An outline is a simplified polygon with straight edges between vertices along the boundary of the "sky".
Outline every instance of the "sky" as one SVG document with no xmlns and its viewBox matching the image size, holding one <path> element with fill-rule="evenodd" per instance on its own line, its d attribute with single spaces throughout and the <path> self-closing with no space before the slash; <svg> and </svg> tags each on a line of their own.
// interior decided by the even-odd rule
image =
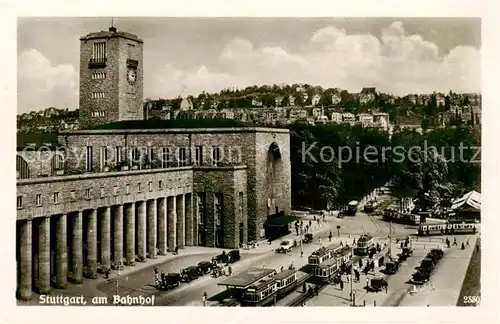
<svg viewBox="0 0 500 324">
<path fill-rule="evenodd" d="M 362 87 L 376 87 L 378 91 L 399 95 L 414 93 L 449 92 L 480 92 L 481 86 L 480 54 L 481 48 L 481 21 L 477 18 L 235 18 L 158 18 L 146 17 L 136 18 L 121 17 L 112 19 L 117 30 L 134 33 L 144 40 L 144 98 L 156 99 L 199 94 L 203 91 L 217 92 L 225 88 L 242 88 L 253 85 L 303 83 L 345 89 L 351 92 L 359 92 Z M 95 31 L 106 30 L 111 26 L 111 18 L 24 17 L 18 19 L 17 65 L 18 69 L 18 114 L 50 107 L 78 109 L 79 73 L 79 37 Z"/>
</svg>

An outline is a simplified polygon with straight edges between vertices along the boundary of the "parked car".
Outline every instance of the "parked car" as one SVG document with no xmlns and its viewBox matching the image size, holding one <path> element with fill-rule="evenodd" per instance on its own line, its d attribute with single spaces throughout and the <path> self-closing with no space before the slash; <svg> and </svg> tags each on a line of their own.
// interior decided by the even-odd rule
<svg viewBox="0 0 500 324">
<path fill-rule="evenodd" d="M 162 290 L 169 290 L 179 286 L 181 281 L 181 275 L 178 273 L 170 273 L 165 276 L 165 278 L 160 284 L 158 288 Z"/>
<path fill-rule="evenodd" d="M 291 252 L 293 247 L 297 246 L 296 245 L 296 241 L 293 239 L 284 239 L 280 244 L 280 245 L 276 251 L 279 253 L 284 253 Z"/>
<path fill-rule="evenodd" d="M 397 262 L 389 261 L 391 262 L 386 262 L 385 267 L 384 273 L 387 274 L 394 274 L 398 271 L 399 267 L 399 263 Z"/>
<path fill-rule="evenodd" d="M 303 243 L 309 243 L 313 241 L 313 234 L 311 233 L 306 233 L 304 236 Z"/>
<path fill-rule="evenodd" d="M 197 266 L 191 266 L 181 270 L 181 273 L 182 281 L 187 282 L 189 282 L 198 278 L 199 274 L 199 271 Z"/>
<path fill-rule="evenodd" d="M 372 279 L 371 278 L 370 285 L 367 287 L 364 288 L 368 291 L 374 292 L 378 292 L 387 287 L 388 285 L 387 281 L 383 278 L 377 277 Z"/>
<path fill-rule="evenodd" d="M 198 270 L 199 276 L 202 276 L 210 272 L 212 268 L 212 266 L 211 262 L 207 261 L 200 261 L 197 266 Z"/>
<path fill-rule="evenodd" d="M 412 277 L 412 282 L 416 284 L 422 284 L 428 281 L 431 273 L 419 270 L 413 274 Z"/>
<path fill-rule="evenodd" d="M 229 259 L 229 263 L 233 263 L 239 261 L 241 258 L 239 250 L 233 250 L 228 253 Z"/>
</svg>

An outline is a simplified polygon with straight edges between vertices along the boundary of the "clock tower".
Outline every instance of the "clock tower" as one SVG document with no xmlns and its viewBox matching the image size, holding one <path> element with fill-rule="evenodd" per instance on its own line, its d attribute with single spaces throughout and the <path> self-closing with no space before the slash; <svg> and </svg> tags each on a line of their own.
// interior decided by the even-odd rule
<svg viewBox="0 0 500 324">
<path fill-rule="evenodd" d="M 133 34 L 117 31 L 116 27 L 110 27 L 108 31 L 103 31 L 92 33 L 80 38 L 80 89 L 79 104 L 80 124 L 84 128 L 112 122 L 127 120 L 143 120 L 143 41 Z"/>
</svg>

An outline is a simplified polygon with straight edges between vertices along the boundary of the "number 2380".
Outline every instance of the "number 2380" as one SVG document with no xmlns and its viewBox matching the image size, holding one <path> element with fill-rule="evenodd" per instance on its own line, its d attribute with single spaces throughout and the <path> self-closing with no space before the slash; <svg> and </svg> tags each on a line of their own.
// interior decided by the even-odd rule
<svg viewBox="0 0 500 324">
<path fill-rule="evenodd" d="M 476 304 L 480 303 L 480 296 L 464 296 L 463 298 L 463 302 L 466 304 L 472 304 L 472 303 Z"/>
</svg>

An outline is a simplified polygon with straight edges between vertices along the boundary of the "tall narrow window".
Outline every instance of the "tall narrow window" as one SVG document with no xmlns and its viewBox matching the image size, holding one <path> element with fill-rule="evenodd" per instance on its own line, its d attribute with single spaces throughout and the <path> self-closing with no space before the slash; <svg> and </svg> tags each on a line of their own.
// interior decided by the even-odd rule
<svg viewBox="0 0 500 324">
<path fill-rule="evenodd" d="M 152 147 L 148 147 L 147 164 L 151 166 L 152 166 L 154 159 L 154 148 Z"/>
<path fill-rule="evenodd" d="M 93 154 L 92 150 L 92 146 L 87 146 L 86 155 L 86 171 L 88 172 L 92 171 L 93 167 L 92 164 Z"/>
<path fill-rule="evenodd" d="M 59 202 L 59 197 L 60 199 L 59 194 L 59 192 L 54 192 L 53 196 L 53 200 L 54 204 L 58 204 Z"/>
<path fill-rule="evenodd" d="M 100 61 L 104 61 L 106 58 L 106 43 L 104 42 L 98 42 L 93 44 L 93 52 L 92 57 L 95 61 L 99 62 Z"/>
<path fill-rule="evenodd" d="M 238 203 L 239 209 L 239 215 L 241 220 L 243 220 L 244 209 L 244 197 L 243 192 L 239 192 L 239 199 Z"/>
<path fill-rule="evenodd" d="M 198 213 L 197 217 L 198 219 L 198 224 L 202 224 L 201 225 L 205 224 L 205 197 L 204 193 L 200 193 L 197 195 Z"/>
<path fill-rule="evenodd" d="M 220 159 L 220 148 L 218 147 L 213 147 L 212 150 L 212 158 L 213 166 L 219 166 L 221 162 Z"/>
<path fill-rule="evenodd" d="M 100 160 L 101 171 L 104 167 L 108 166 L 108 152 L 107 147 L 103 146 L 105 147 L 101 147 L 100 155 L 101 161 Z"/>
<path fill-rule="evenodd" d="M 178 161 L 178 166 L 181 167 L 186 166 L 187 163 L 186 158 L 186 148 L 179 148 Z"/>
<path fill-rule="evenodd" d="M 41 194 L 36 194 L 36 206 L 41 206 L 42 204 L 42 199 Z"/>
<path fill-rule="evenodd" d="M 171 166 L 170 159 L 171 159 L 170 150 L 169 148 L 165 147 L 163 148 L 162 149 L 162 159 L 161 164 L 162 162 L 162 168 L 167 168 Z"/>
<path fill-rule="evenodd" d="M 116 148 L 115 155 L 116 160 L 116 164 L 120 164 L 122 161 L 122 148 L 121 146 L 117 146 Z"/>
<path fill-rule="evenodd" d="M 23 201 L 22 196 L 17 196 L 17 208 L 19 209 L 23 208 Z"/>
<path fill-rule="evenodd" d="M 203 165 L 203 146 L 197 146 L 195 149 L 195 164 L 200 166 Z"/>
<path fill-rule="evenodd" d="M 220 193 L 216 193 L 214 196 L 214 206 L 215 224 L 216 226 L 220 226 L 221 224 L 221 219 L 222 213 L 221 215 L 222 208 L 221 204 L 222 196 Z"/>
</svg>

